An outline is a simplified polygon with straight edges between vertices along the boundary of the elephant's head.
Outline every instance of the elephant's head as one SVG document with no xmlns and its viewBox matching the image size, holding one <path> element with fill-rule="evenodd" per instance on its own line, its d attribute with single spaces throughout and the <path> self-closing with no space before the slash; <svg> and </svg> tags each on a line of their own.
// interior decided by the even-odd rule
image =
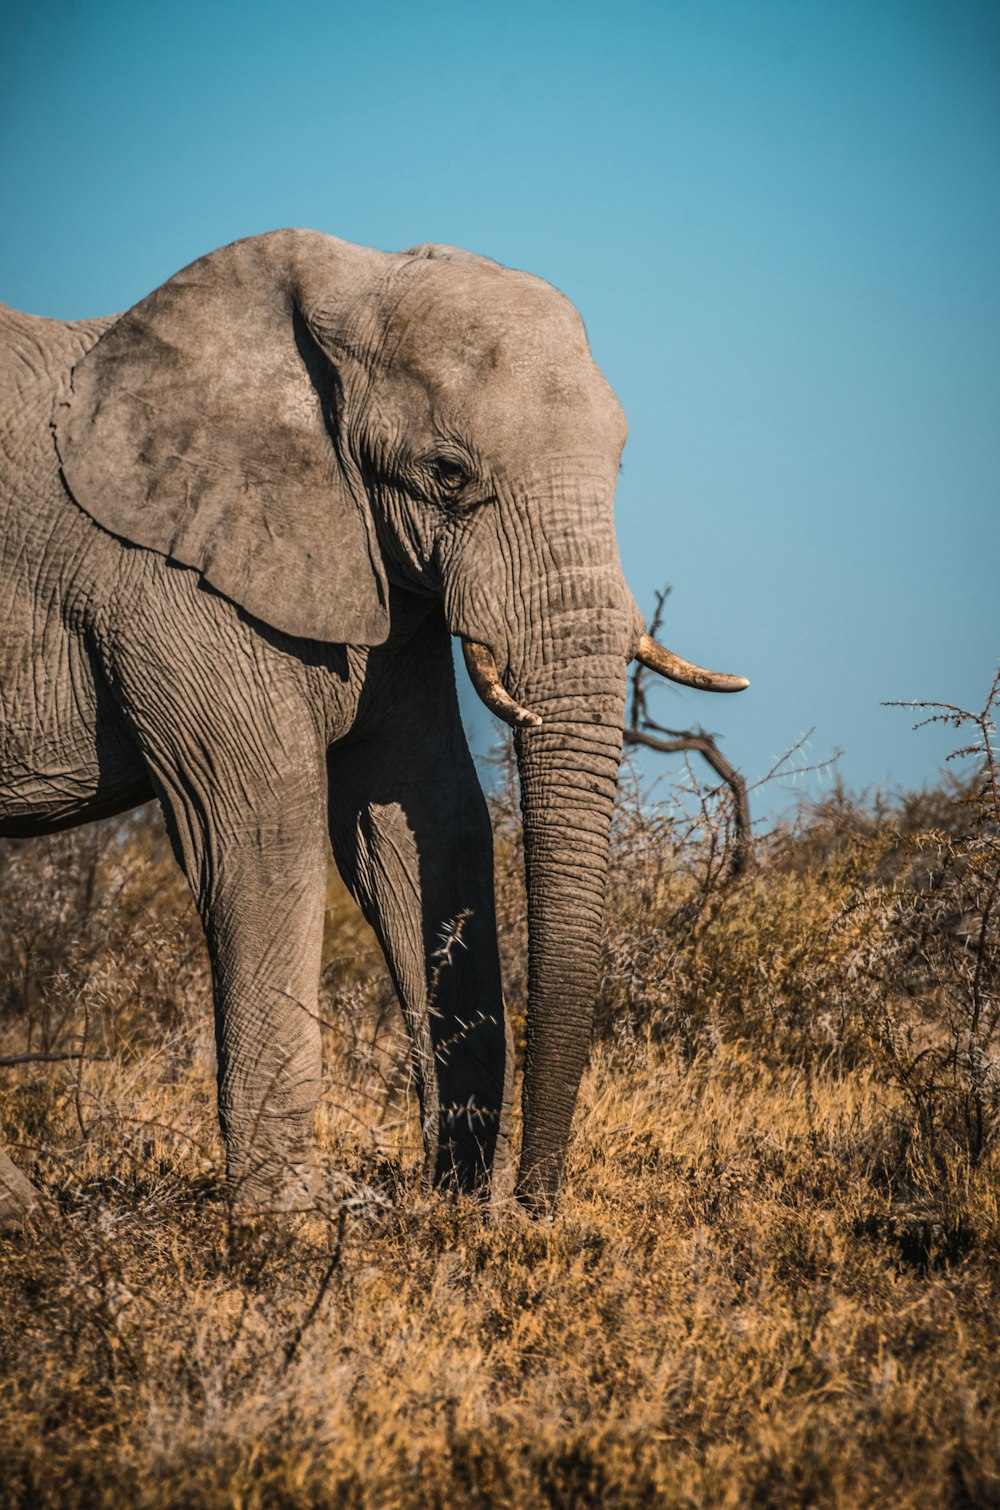
<svg viewBox="0 0 1000 1510">
<path fill-rule="evenodd" d="M 195 567 L 221 592 L 281 632 L 337 643 L 378 644 L 388 635 L 388 581 L 441 598 L 451 631 L 462 638 L 472 679 L 485 702 L 516 727 L 527 866 L 530 942 L 528 1031 L 520 1192 L 529 1205 L 546 1205 L 559 1183 L 578 1084 L 589 1046 L 613 797 L 622 745 L 626 668 L 632 655 L 689 684 L 733 690 L 746 683 L 693 668 L 649 641 L 621 572 L 613 527 L 613 497 L 625 431 L 623 412 L 590 355 L 582 322 L 570 302 L 542 281 L 449 248 L 426 247 L 395 255 L 368 251 L 314 232 L 282 231 L 226 247 L 186 269 L 116 322 L 75 372 L 73 398 L 56 431 L 65 477 L 80 505 L 112 532 Z"/>
</svg>

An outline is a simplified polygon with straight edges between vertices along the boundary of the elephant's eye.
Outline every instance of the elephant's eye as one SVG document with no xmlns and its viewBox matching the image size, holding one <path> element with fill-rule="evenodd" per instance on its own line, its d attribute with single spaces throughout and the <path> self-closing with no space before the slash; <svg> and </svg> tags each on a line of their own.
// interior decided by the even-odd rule
<svg viewBox="0 0 1000 1510">
<path fill-rule="evenodd" d="M 461 463 L 450 457 L 437 457 L 431 461 L 431 470 L 436 483 L 445 491 L 450 494 L 456 494 L 469 481 L 469 473 Z"/>
</svg>

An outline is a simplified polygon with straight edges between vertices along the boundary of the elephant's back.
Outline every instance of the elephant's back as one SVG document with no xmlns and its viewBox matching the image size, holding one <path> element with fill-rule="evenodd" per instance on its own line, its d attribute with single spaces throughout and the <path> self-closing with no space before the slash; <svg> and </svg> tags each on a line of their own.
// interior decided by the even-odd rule
<svg viewBox="0 0 1000 1510">
<path fill-rule="evenodd" d="M 69 322 L 28 314 L 0 304 L 0 424 L 7 428 L 33 396 L 60 386 L 74 366 L 116 320 L 117 316 Z"/>
<path fill-rule="evenodd" d="M 34 316 L 0 305 L 0 512 L 6 515 L 12 508 L 33 510 L 52 497 L 53 488 L 58 485 L 59 467 L 51 425 L 59 404 L 70 396 L 72 369 L 116 318 L 68 322 Z"/>
</svg>

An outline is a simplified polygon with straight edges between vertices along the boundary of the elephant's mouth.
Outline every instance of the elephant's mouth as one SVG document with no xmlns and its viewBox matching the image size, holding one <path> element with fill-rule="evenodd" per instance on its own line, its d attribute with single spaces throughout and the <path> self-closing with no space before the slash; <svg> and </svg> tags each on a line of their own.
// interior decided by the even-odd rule
<svg viewBox="0 0 1000 1510">
<path fill-rule="evenodd" d="M 523 729 L 539 727 L 543 721 L 540 716 L 517 702 L 503 686 L 494 655 L 486 645 L 463 637 L 462 643 L 465 662 L 475 690 L 487 708 L 510 727 Z M 675 682 L 701 690 L 728 693 L 744 690 L 750 685 L 746 677 L 710 671 L 685 660 L 662 646 L 650 636 L 642 634 L 634 658 L 646 667 Z"/>
</svg>

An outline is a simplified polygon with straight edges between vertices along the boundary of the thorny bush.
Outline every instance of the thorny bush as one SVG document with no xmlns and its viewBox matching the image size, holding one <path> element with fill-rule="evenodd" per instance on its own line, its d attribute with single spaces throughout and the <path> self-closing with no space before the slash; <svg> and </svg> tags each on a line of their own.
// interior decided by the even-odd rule
<svg viewBox="0 0 1000 1510">
<path fill-rule="evenodd" d="M 605 969 L 598 1024 L 601 1035 L 621 1040 L 643 1034 L 680 1044 L 689 1059 L 720 1041 L 745 1041 L 772 1063 L 851 1064 L 870 1058 L 880 1080 L 901 1092 L 907 1115 L 899 1135 L 931 1178 L 953 1150 L 976 1164 L 1000 1131 L 1000 951 L 1000 802 L 994 717 L 1000 677 L 980 713 L 932 703 L 931 720 L 974 727 L 977 736 L 954 753 L 979 765 L 972 776 L 894 800 L 853 798 L 840 786 L 758 841 L 758 866 L 747 876 L 731 879 L 729 862 L 733 840 L 728 794 L 700 788 L 692 773 L 674 788 L 672 803 L 650 808 L 637 799 L 619 806 L 605 937 Z"/>
<path fill-rule="evenodd" d="M 999 692 L 996 681 L 981 713 L 933 704 L 930 717 L 976 732 L 956 754 L 977 759 L 973 776 L 899 799 L 851 797 L 840 784 L 756 841 L 757 864 L 743 877 L 731 876 L 733 833 L 729 792 L 703 787 L 690 766 L 663 802 L 650 803 L 627 766 L 616 813 L 596 1038 L 623 1046 L 644 1039 L 674 1043 L 688 1062 L 722 1042 L 746 1042 L 769 1063 L 850 1067 L 870 1060 L 880 1080 L 900 1092 L 907 1116 L 900 1140 L 933 1169 L 954 1150 L 976 1163 L 996 1139 L 1000 1119 L 998 941 L 1000 934 L 1000 806 L 993 713 Z M 207 957 L 190 898 L 167 850 L 155 809 L 86 829 L 0 846 L 0 884 L 6 903 L 0 933 L 0 1050 L 92 1058 L 155 1040 L 166 1031 L 192 1028 L 193 1053 L 211 1056 Z M 368 930 L 331 871 L 321 1009 L 333 1094 L 367 1085 L 366 1137 L 375 1148 L 413 1112 L 407 1044 L 387 974 Z M 498 924 L 506 993 L 519 1052 L 523 1045 L 527 957 L 522 845 L 513 759 L 509 743 L 496 752 L 491 800 L 495 838 Z"/>
</svg>

